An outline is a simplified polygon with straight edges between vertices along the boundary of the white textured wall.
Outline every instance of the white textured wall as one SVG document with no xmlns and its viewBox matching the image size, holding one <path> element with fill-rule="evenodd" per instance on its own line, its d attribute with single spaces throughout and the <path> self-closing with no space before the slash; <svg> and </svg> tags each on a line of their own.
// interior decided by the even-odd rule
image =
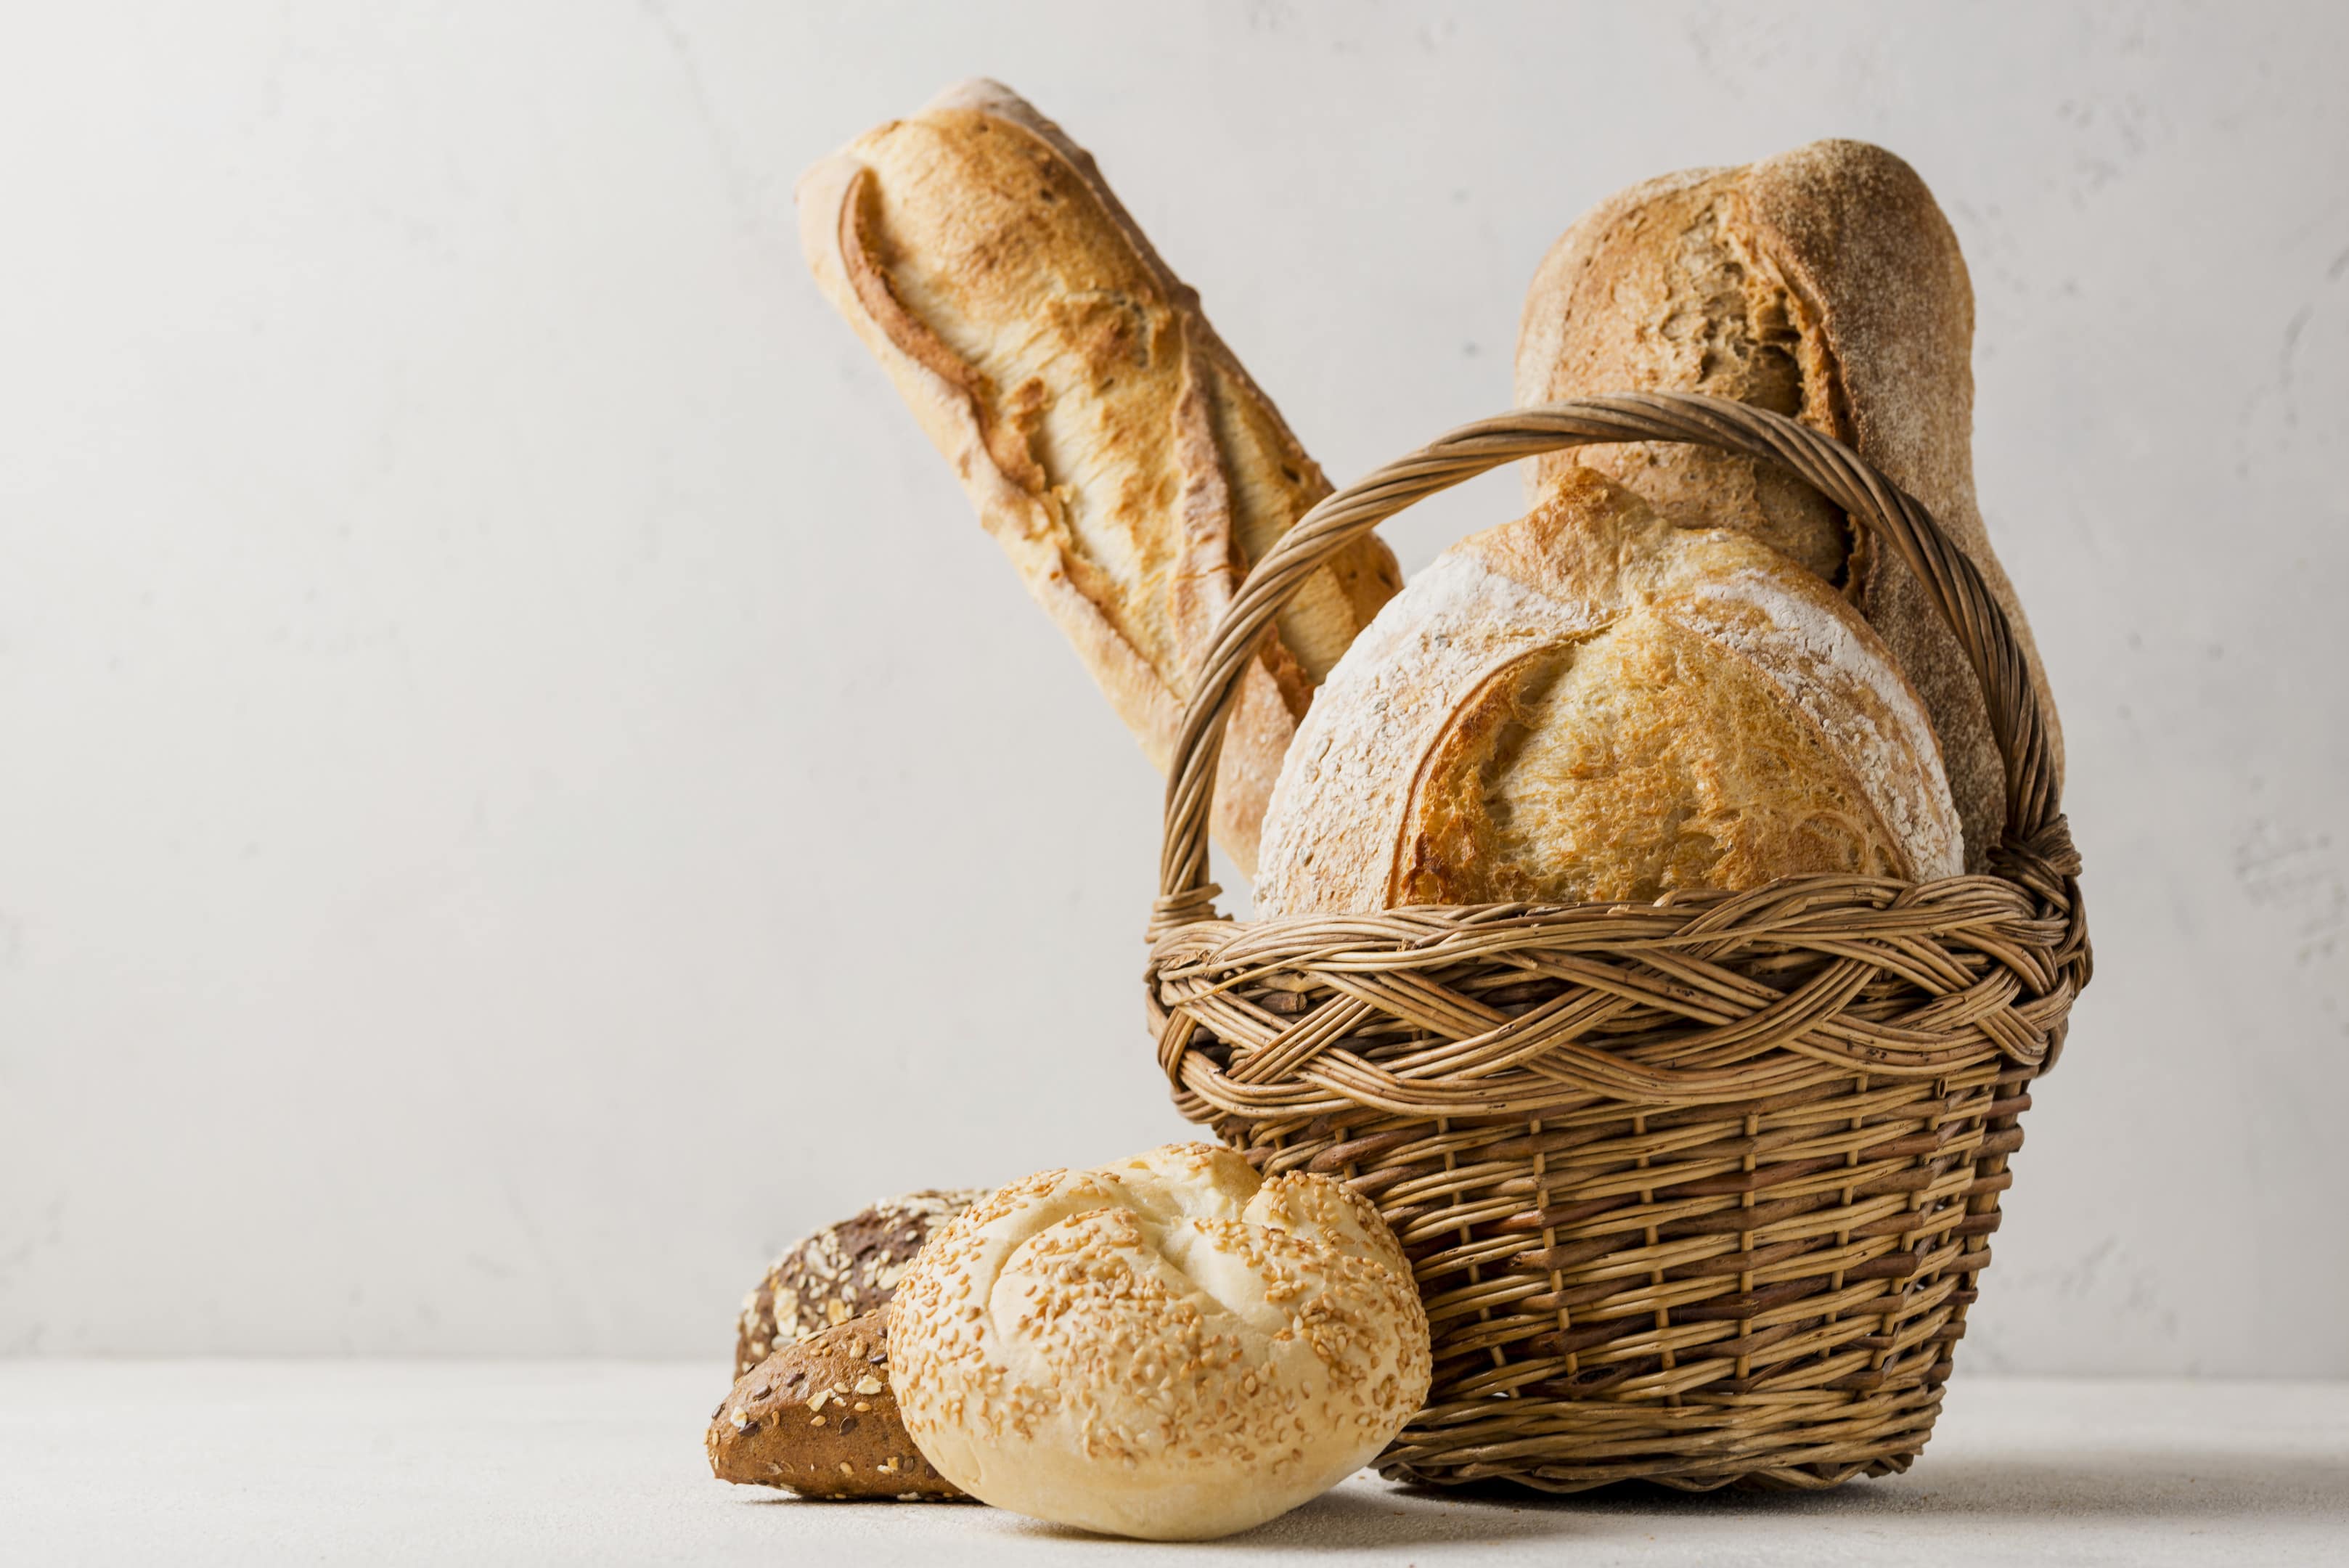
<svg viewBox="0 0 2349 1568">
<path fill-rule="evenodd" d="M 1980 487 L 2062 700 L 2102 968 L 2037 1111 L 1967 1359 L 2016 1369 L 2349 1373 L 2340 1107 L 2349 1096 L 2349 31 L 2338 8 L 2000 7 L 1482 6 L 784 6 L 759 4 L 213 5 L 20 8 L 0 32 L 0 1351 L 719 1354 L 735 1299 L 769 1248 L 885 1190 L 999 1179 L 1178 1135 L 1139 1024 L 1140 927 L 1154 867 L 1157 784 L 797 260 L 790 190 L 806 161 L 966 73 L 1001 75 L 1082 140 L 1336 477 L 1505 404 L 1519 293 L 1547 241 L 1588 202 L 1637 178 L 1845 133 L 1889 143 L 1934 184 L 1963 239 L 1979 290 Z M 1392 531 L 1407 568 L 1515 501 L 1507 475 L 1425 507 Z"/>
</svg>

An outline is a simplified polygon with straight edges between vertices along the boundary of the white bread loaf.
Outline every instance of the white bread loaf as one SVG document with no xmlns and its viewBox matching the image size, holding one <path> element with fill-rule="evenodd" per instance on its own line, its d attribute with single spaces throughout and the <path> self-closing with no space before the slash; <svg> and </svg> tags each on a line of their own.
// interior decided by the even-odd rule
<svg viewBox="0 0 2349 1568">
<path fill-rule="evenodd" d="M 804 252 L 823 291 L 882 364 L 938 450 L 953 463 L 978 514 L 1157 766 L 1167 768 L 1195 661 L 1247 568 L 1330 489 L 1321 472 L 1202 315 L 1195 294 L 1165 266 L 1084 153 L 1024 100 L 992 81 L 952 88 L 912 119 L 885 124 L 807 171 L 797 192 Z M 1253 873 L 1262 809 L 1298 718 L 1352 638 L 1401 584 L 1392 553 L 1368 536 L 1304 586 L 1247 678 L 1220 763 L 1213 832 L 1244 870 Z"/>
<path fill-rule="evenodd" d="M 1786 875 L 1845 873 L 1920 879 L 1956 874 L 1961 841 L 1929 722 L 1920 701 L 1865 621 L 1818 578 L 1743 534 L 1674 528 L 1636 495 L 1587 470 L 1568 470 L 1532 514 L 1455 545 L 1388 605 L 1330 678 L 1290 752 L 1268 815 L 1257 905 L 1263 915 L 1371 910 L 1407 904 L 1652 900 L 1672 890 L 1744 889 Z"/>
<path fill-rule="evenodd" d="M 1826 140 L 1744 167 L 1683 171 L 1620 192 L 1579 219 L 1552 247 L 1528 289 L 1516 360 L 1516 398 L 1524 406 L 1615 391 L 1693 391 L 1731 398 L 1797 418 L 1853 447 L 1921 503 L 1979 569 L 2015 629 L 2047 722 L 2051 758 L 2061 778 L 2061 729 L 2028 623 L 1982 525 L 1971 469 L 1972 295 L 1955 235 L 1922 180 L 1896 155 L 1864 142 Z M 1982 869 L 2005 820 L 2005 780 L 1976 675 L 1923 586 L 1895 556 L 1854 535 L 1841 513 L 1784 471 L 1747 456 L 1666 443 L 1589 447 L 1545 455 L 1527 466 L 1530 502 L 1562 472 L 1590 467 L 1637 490 L 1678 524 L 1740 529 L 1769 543 L 1845 590 L 1890 650 L 1932 716 L 1966 840 L 1968 868 Z"/>
<path fill-rule="evenodd" d="M 1166 1147 L 1095 1171 L 1047 1171 L 1001 1189 L 926 1247 L 900 1285 L 891 1309 L 891 1381 L 905 1428 L 928 1460 L 953 1483 L 994 1506 L 1093 1531 L 1147 1539 L 1206 1539 L 1249 1528 L 1313 1498 L 1376 1456 L 1420 1407 L 1433 1370 L 1427 1322 L 1403 1253 L 1374 1208 L 1342 1182 L 1299 1172 L 1264 1181 L 1239 1154 L 1194 1143 Z"/>
</svg>

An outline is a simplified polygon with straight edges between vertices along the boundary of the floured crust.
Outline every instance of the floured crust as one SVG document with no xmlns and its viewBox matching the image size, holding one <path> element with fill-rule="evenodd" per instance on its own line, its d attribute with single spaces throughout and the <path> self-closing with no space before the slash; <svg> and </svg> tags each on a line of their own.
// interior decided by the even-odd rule
<svg viewBox="0 0 2349 1568">
<path fill-rule="evenodd" d="M 1328 1178 L 1295 1172 L 1266 1182 L 1235 1152 L 1195 1144 L 1167 1147 L 1094 1171 L 1050 1170 L 1012 1184 L 968 1211 L 916 1262 L 892 1310 L 894 1382 L 907 1430 L 941 1473 L 986 1502 L 1054 1521 L 1143 1539 L 1204 1539 L 1247 1529 L 1314 1497 L 1374 1457 L 1420 1407 L 1433 1370 L 1426 1319 L 1398 1243 L 1367 1199 Z"/>
<path fill-rule="evenodd" d="M 1961 862 L 1960 833 L 1923 706 L 1868 626 L 1819 579 L 1742 534 L 1673 528 L 1634 493 L 1587 470 L 1568 471 L 1528 517 L 1464 540 L 1419 576 L 1366 630 L 1303 724 L 1268 813 L 1257 907 L 1265 915 L 1360 911 L 1414 903 L 1651 901 L 1672 890 L 1750 888 L 1783 876 L 1835 872 L 1920 879 L 1954 874 Z"/>
<path fill-rule="evenodd" d="M 1637 185 L 1592 209 L 1559 239 L 1539 268 L 1527 296 L 1516 360 L 1516 399 L 1523 405 L 1619 390 L 1691 390 L 1729 397 L 1794 416 L 1855 448 L 1923 503 L 1979 569 L 2013 623 L 2049 721 L 2051 747 L 2060 774 L 2060 730 L 2026 618 L 1988 541 L 1971 473 L 1972 298 L 1955 236 L 1921 180 L 1896 156 L 1863 142 L 1829 140 L 1742 168 L 1689 171 Z M 1536 497 L 1564 471 L 1590 466 L 1638 490 L 1681 525 L 1733 527 L 1768 542 L 1847 592 L 1891 650 L 1933 717 L 1966 839 L 1968 867 L 1980 869 L 2004 823 L 2004 778 L 1976 677 L 1925 589 L 1898 559 L 1853 536 L 1841 514 L 1774 467 L 1740 456 L 1670 444 L 1583 449 L 1537 459 L 1526 477 Z"/>
<path fill-rule="evenodd" d="M 1246 569 L 1330 486 L 1205 319 L 1194 293 L 1166 268 L 1081 149 L 1008 88 L 982 80 L 951 89 L 914 118 L 884 125 L 809 171 L 798 190 L 803 247 L 819 284 L 888 372 L 933 441 L 955 466 L 979 515 L 1156 764 L 1167 768 L 1195 663 Z M 1260 815 L 1288 742 L 1318 683 L 1401 580 L 1391 553 L 1368 537 L 1305 584 L 1247 678 L 1225 743 L 1212 827 L 1242 868 L 1253 872 Z"/>
</svg>

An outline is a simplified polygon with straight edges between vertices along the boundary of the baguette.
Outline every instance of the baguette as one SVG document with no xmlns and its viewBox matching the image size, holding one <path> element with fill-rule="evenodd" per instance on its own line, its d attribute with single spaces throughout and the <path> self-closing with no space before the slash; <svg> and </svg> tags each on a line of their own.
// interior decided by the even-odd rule
<svg viewBox="0 0 2349 1568">
<path fill-rule="evenodd" d="M 1547 254 L 1527 294 L 1516 362 L 1516 398 L 1524 406 L 1619 390 L 1689 390 L 1724 396 L 1793 416 L 1850 445 L 1924 504 L 1978 568 L 2013 623 L 2045 712 L 2053 762 L 2061 774 L 2061 732 L 2029 625 L 1982 525 L 1971 472 L 1972 295 L 1955 235 L 1921 179 L 1894 154 L 1861 142 L 1827 140 L 1745 167 L 1686 171 L 1624 190 L 1575 223 Z M 1592 468 L 1641 493 L 1676 524 L 1733 527 L 1768 543 L 1844 591 L 1874 628 L 1922 698 L 1937 732 L 1965 838 L 1967 868 L 1982 869 L 2006 820 L 2005 778 L 1977 678 L 1923 586 L 1897 557 L 1856 536 L 1841 514 L 1790 475 L 1752 458 L 1676 444 L 1593 447 L 1541 456 L 1527 468 L 1528 496 L 1537 499 L 1564 472 Z"/>
<path fill-rule="evenodd" d="M 1362 637 L 1326 686 L 1290 751 L 1268 815 L 1257 909 L 1267 916 L 1366 911 L 1409 904 L 1649 902 L 1676 891 L 1745 889 L 1794 874 L 1843 874 L 1912 879 L 1954 875 L 1961 863 L 1959 829 L 1924 707 L 1867 624 L 1829 587 L 1777 552 L 1735 531 L 1676 529 L 1636 494 L 1588 470 L 1568 470 L 1527 517 L 1464 539 L 1414 578 Z"/>
<path fill-rule="evenodd" d="M 803 250 L 821 287 L 888 373 L 936 448 L 953 463 L 979 516 L 1162 773 L 1168 767 L 1195 662 L 1247 566 L 1330 488 L 1325 478 L 1103 182 L 1091 157 L 1009 88 L 981 79 L 952 88 L 913 118 L 883 125 L 808 171 L 797 190 Z M 1245 872 L 1253 875 L 1262 812 L 1287 746 L 1319 683 L 1401 581 L 1392 553 L 1368 537 L 1308 581 L 1248 672 L 1222 753 L 1212 831 Z"/>
</svg>

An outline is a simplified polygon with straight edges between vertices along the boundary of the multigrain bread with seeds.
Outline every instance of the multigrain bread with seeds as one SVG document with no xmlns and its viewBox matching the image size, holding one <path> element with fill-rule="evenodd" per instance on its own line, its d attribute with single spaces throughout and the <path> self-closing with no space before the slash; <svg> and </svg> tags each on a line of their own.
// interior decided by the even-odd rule
<svg viewBox="0 0 2349 1568">
<path fill-rule="evenodd" d="M 948 1501 L 967 1495 L 938 1474 L 910 1440 L 900 1417 L 895 1397 L 889 1387 L 888 1324 L 886 1310 L 855 1318 L 786 1346 L 743 1374 L 713 1415 L 705 1442 L 714 1475 L 726 1481 L 784 1488 L 816 1498 Z"/>
<path fill-rule="evenodd" d="M 1321 472 L 1206 319 L 1195 294 L 1165 265 L 1084 152 L 1035 109 L 999 84 L 979 80 L 950 88 L 913 118 L 883 125 L 803 175 L 797 193 L 803 248 L 821 287 L 886 370 L 936 448 L 953 463 L 979 516 L 1162 773 L 1168 766 L 1196 659 L 1247 566 L 1330 489 Z M 1212 826 L 1218 842 L 1252 875 L 1261 813 L 1296 722 L 1356 633 L 1401 585 L 1392 554 L 1368 535 L 1304 585 L 1250 671 L 1224 745 Z"/>
<path fill-rule="evenodd" d="M 967 1207 L 987 1195 L 987 1189 L 922 1189 L 882 1199 L 854 1216 L 805 1236 L 769 1266 L 758 1287 L 745 1297 L 738 1325 L 735 1372 L 740 1377 L 778 1349 L 887 1305 L 905 1268 L 926 1242 Z"/>
<path fill-rule="evenodd" d="M 1866 622 L 1826 584 L 1777 552 L 1735 531 L 1675 528 L 1636 494 L 1588 470 L 1568 470 L 1528 516 L 1462 541 L 1415 578 L 1367 630 L 1327 684 L 1294 744 L 1268 811 L 1256 907 L 1266 916 L 1366 911 L 1409 904 L 1652 901 L 1675 891 L 1740 890 L 1796 874 L 1848 874 L 1919 880 L 1957 873 L 1961 835 L 1923 705 Z"/>
<path fill-rule="evenodd" d="M 1796 418 L 1848 444 L 1922 503 L 1977 567 L 2013 623 L 2046 716 L 2051 755 L 2060 776 L 2061 732 L 2029 625 L 1983 526 L 1971 471 L 1972 291 L 1953 231 L 1921 179 L 1896 155 L 1860 141 L 1823 140 L 1745 167 L 1691 170 L 1638 184 L 1601 203 L 1567 230 L 1539 266 L 1526 298 L 1516 362 L 1516 397 L 1522 406 L 1615 391 L 1684 390 L 1731 398 Z M 1905 564 L 1855 533 L 1838 510 L 1772 463 L 1709 449 L 1655 443 L 1582 448 L 1542 456 L 1527 465 L 1528 498 L 1537 501 L 1560 473 L 1592 468 L 1638 491 L 1676 524 L 1740 529 L 1772 545 L 1847 593 L 1918 690 L 1938 732 L 1972 869 L 1982 869 L 2005 820 L 2005 779 L 1978 681 L 1952 632 Z"/>
<path fill-rule="evenodd" d="M 967 1212 L 916 1263 L 892 1308 L 892 1382 L 906 1428 L 941 1473 L 987 1503 L 1063 1524 L 1144 1539 L 1202 1539 L 1244 1530 L 1309 1500 L 1375 1457 L 1420 1407 L 1433 1363 L 1426 1318 L 1402 1248 L 1371 1203 L 1338 1179 L 1299 1171 L 1265 1179 L 1236 1151 L 1193 1144 L 1168 1146 L 1092 1171 L 1050 1170 L 1009 1185 Z"/>
</svg>

